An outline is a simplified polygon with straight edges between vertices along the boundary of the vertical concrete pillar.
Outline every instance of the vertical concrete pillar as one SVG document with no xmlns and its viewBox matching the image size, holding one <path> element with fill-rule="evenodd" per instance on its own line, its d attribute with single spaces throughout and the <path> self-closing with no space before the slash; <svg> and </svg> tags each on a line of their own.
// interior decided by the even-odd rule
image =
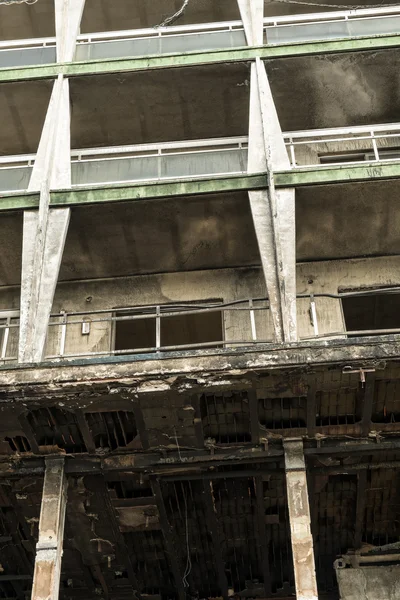
<svg viewBox="0 0 400 600">
<path fill-rule="evenodd" d="M 70 218 L 70 209 L 50 209 L 50 190 L 71 187 L 70 136 L 70 107 L 69 82 L 61 75 L 55 81 L 29 186 L 29 191 L 38 191 L 40 195 L 39 211 L 24 211 L 22 272 L 20 314 L 19 362 L 40 362 L 43 358 L 50 315 Z M 85 0 L 55 0 L 57 62 L 70 62 L 73 58 Z"/>
<path fill-rule="evenodd" d="M 57 600 L 59 592 L 65 516 L 67 485 L 64 470 L 64 458 L 47 458 L 39 526 L 39 537 L 37 545 L 32 592 L 32 600 Z"/>
<path fill-rule="evenodd" d="M 309 499 L 308 494 L 306 472 L 302 440 L 296 439 L 285 439 L 284 444 L 285 462 L 287 493 L 291 535 L 291 540 L 293 557 L 297 600 L 318 600 L 318 595 L 316 579 L 313 542 L 311 529 Z"/>
<path fill-rule="evenodd" d="M 29 191 L 39 191 L 40 195 L 39 211 L 24 211 L 20 313 L 19 363 L 40 362 L 43 357 L 49 320 L 70 217 L 70 209 L 50 209 L 50 189 L 71 187 L 70 154 L 70 110 L 68 81 L 60 75 L 55 82 L 29 186 Z"/>
<path fill-rule="evenodd" d="M 57 49 L 57 63 L 71 62 L 75 53 L 76 41 L 79 32 L 82 15 L 85 3 L 85 0 L 55 0 L 56 41 Z"/>
<path fill-rule="evenodd" d="M 248 169 L 249 173 L 267 172 L 268 176 L 268 189 L 249 193 L 250 203 L 270 305 L 275 334 L 277 341 L 295 341 L 297 337 L 296 310 L 296 269 L 295 246 L 295 189 L 275 190 L 274 179 L 274 170 L 291 169 L 264 63 L 259 57 L 251 66 L 250 112 L 249 121 L 249 148 Z M 263 0 L 237 0 L 242 19 L 248 44 L 254 46 L 263 45 Z"/>
</svg>

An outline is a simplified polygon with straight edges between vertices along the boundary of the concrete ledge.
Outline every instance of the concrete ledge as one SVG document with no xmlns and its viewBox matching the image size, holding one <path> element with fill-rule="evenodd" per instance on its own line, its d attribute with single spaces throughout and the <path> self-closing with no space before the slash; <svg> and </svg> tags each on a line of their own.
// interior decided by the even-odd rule
<svg viewBox="0 0 400 600">
<path fill-rule="evenodd" d="M 400 35 L 379 35 L 367 37 L 347 38 L 333 40 L 302 42 L 288 44 L 253 47 L 241 47 L 233 49 L 224 49 L 202 52 L 193 52 L 125 58 L 56 64 L 40 65 L 27 67 L 9 68 L 0 69 L 0 82 L 55 78 L 61 73 L 69 77 L 99 74 L 127 72 L 200 65 L 233 62 L 241 62 L 250 61 L 258 57 L 269 59 L 288 57 L 363 51 L 400 47 Z"/>
<path fill-rule="evenodd" d="M 154 354 L 96 358 L 27 365 L 7 365 L 0 368 L 0 394 L 9 397 L 20 394 L 32 396 L 50 392 L 76 393 L 78 389 L 86 386 L 94 391 L 97 385 L 103 389 L 105 385 L 109 390 L 118 386 L 133 386 L 141 393 L 182 389 L 186 391 L 214 386 L 232 385 L 236 379 L 240 385 L 251 385 L 251 379 L 260 372 L 283 371 L 298 369 L 304 372 L 316 367 L 341 366 L 353 365 L 357 367 L 372 365 L 382 367 L 386 361 L 400 360 L 400 335 L 391 335 L 323 341 L 318 341 L 276 345 L 271 344 L 237 349 L 194 351 L 162 353 L 159 359 L 154 359 Z M 29 386 L 29 395 L 25 386 Z"/>
</svg>

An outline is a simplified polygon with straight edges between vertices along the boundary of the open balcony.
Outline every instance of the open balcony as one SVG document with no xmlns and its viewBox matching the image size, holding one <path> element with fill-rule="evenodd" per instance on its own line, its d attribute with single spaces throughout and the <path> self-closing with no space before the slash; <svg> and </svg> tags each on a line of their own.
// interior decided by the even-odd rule
<svg viewBox="0 0 400 600">
<path fill-rule="evenodd" d="M 221 49 L 232 49 L 246 46 L 246 39 L 242 22 L 237 20 L 219 22 L 139 29 L 85 33 L 78 36 L 74 61 L 87 61 L 162 55 L 192 52 L 204 52 Z M 400 8 L 395 6 L 391 7 L 276 17 L 268 17 L 264 19 L 264 45 L 275 45 L 397 34 L 400 28 Z M 46 37 L 20 40 L 7 40 L 0 42 L 0 68 L 10 68 L 39 65 L 56 63 L 56 37 Z"/>
<path fill-rule="evenodd" d="M 236 137 L 170 142 L 80 149 L 71 151 L 72 188 L 92 186 L 113 185 L 130 182 L 150 182 L 230 175 L 247 174 L 247 155 L 248 139 L 245 135 Z M 355 127 L 287 132 L 283 134 L 292 168 L 297 169 L 344 165 L 349 166 L 367 162 L 377 164 L 400 160 L 400 124 L 383 124 L 366 127 Z M 21 192 L 27 191 L 36 155 L 5 156 L 0 158 L 0 193 Z"/>
</svg>

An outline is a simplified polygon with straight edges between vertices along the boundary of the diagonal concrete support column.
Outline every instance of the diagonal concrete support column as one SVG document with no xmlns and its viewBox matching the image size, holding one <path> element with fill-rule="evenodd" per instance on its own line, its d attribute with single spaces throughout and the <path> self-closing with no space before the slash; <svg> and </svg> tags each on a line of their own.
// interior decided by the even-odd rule
<svg viewBox="0 0 400 600">
<path fill-rule="evenodd" d="M 295 207 L 295 189 L 275 190 L 273 170 L 291 169 L 264 63 L 257 57 L 251 68 L 248 173 L 268 172 L 268 189 L 249 193 L 250 204 L 265 278 L 276 339 L 280 341 L 293 341 L 297 339 L 296 313 Z M 237 0 L 246 34 L 247 43 L 252 46 L 263 45 L 263 0 Z"/>
<path fill-rule="evenodd" d="M 76 40 L 79 33 L 80 26 L 85 0 L 54 0 L 55 4 L 56 35 L 57 55 L 57 63 L 71 62 L 74 56 L 76 44 Z"/>
<path fill-rule="evenodd" d="M 40 192 L 40 203 L 38 211 L 24 211 L 20 318 L 19 363 L 40 362 L 43 357 L 50 315 L 70 217 L 70 209 L 50 209 L 50 189 L 70 187 L 71 183 L 70 158 L 70 110 L 68 81 L 59 76 L 54 85 L 50 102 L 28 190 Z"/>
<path fill-rule="evenodd" d="M 66 504 L 67 484 L 64 472 L 64 458 L 47 458 L 39 526 L 39 537 L 36 549 L 36 554 L 32 592 L 32 600 L 57 600 L 59 593 L 62 553 Z"/>
<path fill-rule="evenodd" d="M 305 462 L 302 439 L 284 439 L 286 481 L 293 557 L 297 600 L 318 600 L 318 595 L 316 579 L 313 542 L 311 530 L 311 524 Z"/>
<path fill-rule="evenodd" d="M 296 311 L 296 261 L 295 238 L 295 189 L 276 190 L 274 184 L 274 170 L 291 168 L 289 162 L 264 65 L 259 58 L 251 66 L 250 111 L 248 173 L 268 172 L 268 189 L 249 192 L 250 203 L 270 305 L 276 339 L 280 341 L 293 341 L 297 339 Z"/>
</svg>

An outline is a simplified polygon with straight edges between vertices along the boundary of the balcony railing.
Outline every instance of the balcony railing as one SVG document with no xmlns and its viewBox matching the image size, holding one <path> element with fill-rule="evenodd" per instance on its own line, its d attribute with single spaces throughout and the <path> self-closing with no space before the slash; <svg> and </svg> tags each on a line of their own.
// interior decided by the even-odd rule
<svg viewBox="0 0 400 600">
<path fill-rule="evenodd" d="M 140 145 L 85 149 L 72 151 L 71 156 L 72 186 L 81 186 L 140 181 L 156 181 L 182 178 L 247 173 L 247 137 L 234 137 Z M 35 155 L 24 155 L 21 156 L 0 157 L 0 193 L 22 192 L 27 189 L 35 160 Z"/>
<path fill-rule="evenodd" d="M 400 160 L 400 124 L 386 124 L 382 125 L 373 125 L 365 127 L 353 127 L 315 130 L 299 131 L 283 134 L 291 163 L 293 168 L 326 166 L 328 164 L 332 165 L 355 164 L 366 161 L 373 162 L 380 162 Z"/>
<path fill-rule="evenodd" d="M 141 354 L 152 355 L 148 358 L 159 358 L 163 352 L 177 352 L 189 350 L 228 349 L 269 344 L 275 344 L 269 312 L 269 302 L 267 298 L 252 298 L 230 302 L 214 301 L 206 303 L 186 303 L 171 305 L 159 305 L 126 307 L 82 312 L 62 312 L 51 315 L 50 319 L 45 360 L 54 360 Z M 338 329 L 333 331 L 331 324 L 324 332 L 323 316 L 328 309 L 332 312 L 333 305 L 327 306 L 327 301 L 337 301 L 342 303 L 347 299 L 366 298 L 371 295 L 375 304 L 378 296 L 394 295 L 400 299 L 400 287 L 333 293 L 297 294 L 298 305 L 303 302 L 300 312 L 303 316 L 297 320 L 299 329 L 309 331 L 309 335 L 301 335 L 299 341 L 325 340 L 339 338 L 400 334 L 400 327 L 367 327 L 356 329 L 348 329 L 340 317 Z M 166 321 L 182 317 L 211 315 L 217 313 L 220 317 L 220 328 L 210 341 L 189 340 L 172 344 L 165 341 L 163 325 Z M 15 363 L 17 359 L 19 328 L 19 311 L 0 311 L 0 364 Z M 122 326 L 126 344 L 116 344 L 116 328 Z M 170 331 L 182 330 L 182 324 L 173 323 Z M 201 329 L 205 325 L 198 322 L 197 327 Z M 146 345 L 140 344 L 143 340 L 149 341 Z M 392 307 L 392 314 L 396 312 L 396 306 Z M 146 325 L 138 329 L 138 324 Z M 134 331 L 131 324 L 136 324 Z M 130 328 L 127 335 L 126 326 Z M 338 307 L 338 315 L 342 310 Z"/>
<path fill-rule="evenodd" d="M 71 154 L 72 187 L 143 181 L 157 181 L 183 179 L 193 177 L 211 177 L 247 173 L 248 137 L 239 137 L 184 141 L 73 150 Z M 358 164 L 364 162 L 381 163 L 400 160 L 400 124 L 384 124 L 365 127 L 355 127 L 289 132 L 283 134 L 292 168 L 296 169 Z M 0 194 L 27 191 L 36 155 L 0 156 Z"/>
<path fill-rule="evenodd" d="M 229 21 L 218 23 L 164 27 L 145 29 L 86 34 L 78 36 L 75 61 L 81 61 L 168 54 L 231 48 L 247 46 L 242 21 Z M 383 7 L 379 8 L 267 18 L 264 21 L 264 43 L 269 45 L 376 35 L 395 34 L 400 31 L 400 7 Z M 8 68 L 24 66 L 47 64 L 56 62 L 56 43 L 55 38 L 30 39 L 0 42 L 0 68 Z"/>
</svg>

